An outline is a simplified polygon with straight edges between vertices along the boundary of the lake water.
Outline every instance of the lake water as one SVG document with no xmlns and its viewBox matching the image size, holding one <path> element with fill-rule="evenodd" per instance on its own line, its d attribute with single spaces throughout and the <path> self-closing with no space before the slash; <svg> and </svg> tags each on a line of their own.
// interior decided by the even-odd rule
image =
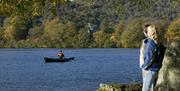
<svg viewBox="0 0 180 91">
<path fill-rule="evenodd" d="M 66 57 L 74 56 L 77 59 L 74 61 L 62 63 L 44 63 L 43 56 L 53 57 L 57 57 L 58 49 L 0 49 L 0 91 L 94 91 L 98 88 L 100 83 L 129 83 L 133 81 L 141 82 L 141 72 L 139 68 L 139 49 L 123 49 L 119 48 L 113 49 L 114 48 L 105 49 L 92 48 L 88 49 L 62 49 L 64 52 Z"/>
</svg>

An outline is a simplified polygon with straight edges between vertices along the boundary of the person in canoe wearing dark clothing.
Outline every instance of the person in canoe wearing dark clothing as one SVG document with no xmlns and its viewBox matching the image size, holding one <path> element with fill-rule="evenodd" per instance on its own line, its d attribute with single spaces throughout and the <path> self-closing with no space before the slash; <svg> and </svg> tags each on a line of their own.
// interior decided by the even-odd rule
<svg viewBox="0 0 180 91">
<path fill-rule="evenodd" d="M 62 50 L 58 52 L 58 56 L 61 60 L 62 59 L 64 58 L 64 52 L 63 54 Z"/>
</svg>

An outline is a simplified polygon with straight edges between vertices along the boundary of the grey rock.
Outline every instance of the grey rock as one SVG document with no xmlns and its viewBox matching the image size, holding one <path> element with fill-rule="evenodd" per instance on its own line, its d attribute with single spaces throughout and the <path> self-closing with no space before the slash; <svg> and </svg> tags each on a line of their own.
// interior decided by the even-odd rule
<svg viewBox="0 0 180 91">
<path fill-rule="evenodd" d="M 159 72 L 159 77 L 157 83 L 156 89 L 159 91 L 180 91 L 180 54 L 179 56 L 180 52 L 180 40 L 172 40 L 169 44 L 168 48 L 166 50 L 165 56 L 163 61 L 163 65 L 160 71 Z"/>
</svg>

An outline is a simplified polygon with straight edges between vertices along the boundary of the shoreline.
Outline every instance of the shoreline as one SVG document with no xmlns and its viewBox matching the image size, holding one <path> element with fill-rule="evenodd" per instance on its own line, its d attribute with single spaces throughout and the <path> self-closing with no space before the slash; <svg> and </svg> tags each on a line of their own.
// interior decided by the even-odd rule
<svg viewBox="0 0 180 91">
<path fill-rule="evenodd" d="M 130 84 L 126 83 L 128 84 L 118 83 L 106 84 L 100 83 L 99 88 L 95 91 L 141 91 L 142 89 L 142 84 L 140 83 L 128 83 Z"/>
</svg>

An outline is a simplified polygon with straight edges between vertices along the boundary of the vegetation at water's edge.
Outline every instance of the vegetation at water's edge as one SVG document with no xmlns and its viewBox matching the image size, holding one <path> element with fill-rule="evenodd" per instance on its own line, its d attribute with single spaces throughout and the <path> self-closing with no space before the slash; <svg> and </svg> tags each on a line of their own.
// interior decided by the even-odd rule
<svg viewBox="0 0 180 91">
<path fill-rule="evenodd" d="M 179 40 L 180 30 L 180 6 L 180 0 L 127 0 L 74 0 L 72 3 L 72 0 L 0 0 L 0 48 L 13 48 L 36 47 L 69 48 L 79 48 L 96 47 L 100 48 L 119 47 L 139 47 L 141 40 L 144 38 L 142 26 L 146 23 L 153 23 L 157 26 L 162 38 L 172 36 L 170 37 L 176 36 Z"/>
</svg>

